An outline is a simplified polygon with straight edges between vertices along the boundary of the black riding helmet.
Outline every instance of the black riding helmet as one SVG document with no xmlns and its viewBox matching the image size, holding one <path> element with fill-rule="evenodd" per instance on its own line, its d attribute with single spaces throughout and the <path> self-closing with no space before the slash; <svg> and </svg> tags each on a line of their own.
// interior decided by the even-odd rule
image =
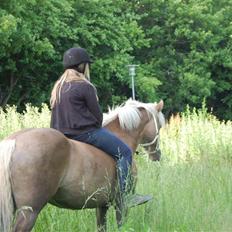
<svg viewBox="0 0 232 232">
<path fill-rule="evenodd" d="M 76 66 L 77 66 L 82 63 L 92 63 L 90 58 L 87 52 L 84 48 L 74 48 L 76 47 L 68 49 L 64 54 L 63 59 L 63 65 L 65 69 L 70 68 Z"/>
</svg>

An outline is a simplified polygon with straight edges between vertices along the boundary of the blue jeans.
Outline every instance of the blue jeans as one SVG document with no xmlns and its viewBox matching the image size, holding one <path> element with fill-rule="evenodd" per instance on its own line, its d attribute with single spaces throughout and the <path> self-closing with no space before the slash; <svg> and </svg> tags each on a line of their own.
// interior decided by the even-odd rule
<svg viewBox="0 0 232 232">
<path fill-rule="evenodd" d="M 65 135 L 68 137 L 72 139 L 80 141 L 85 143 L 90 144 L 100 149 L 108 154 L 117 161 L 117 171 L 118 173 L 120 190 L 124 192 L 126 191 L 126 187 L 127 179 L 130 169 L 132 162 L 132 151 L 130 147 L 118 138 L 118 137 L 108 130 L 104 128 L 100 128 L 98 129 L 89 131 L 76 136 L 69 135 Z"/>
</svg>

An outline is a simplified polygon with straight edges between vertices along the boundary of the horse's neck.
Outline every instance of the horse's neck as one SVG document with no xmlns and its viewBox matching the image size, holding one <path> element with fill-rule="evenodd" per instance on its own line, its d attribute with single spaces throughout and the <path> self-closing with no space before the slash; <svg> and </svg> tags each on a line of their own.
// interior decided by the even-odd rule
<svg viewBox="0 0 232 232">
<path fill-rule="evenodd" d="M 124 131 L 119 127 L 119 123 L 118 125 L 115 123 L 110 123 L 105 127 L 108 129 L 112 132 L 118 137 L 125 143 L 134 151 L 135 151 L 138 145 L 138 140 L 136 138 L 135 134 L 132 135 L 132 134 L 126 131 Z"/>
<path fill-rule="evenodd" d="M 117 119 L 108 124 L 106 127 L 108 129 L 112 132 L 117 136 L 133 150 L 133 152 L 135 152 L 139 143 L 141 135 L 141 133 L 144 128 L 144 127 L 148 121 L 148 117 L 142 122 L 138 129 L 131 131 L 125 131 L 121 129 L 119 124 L 119 120 Z"/>
</svg>

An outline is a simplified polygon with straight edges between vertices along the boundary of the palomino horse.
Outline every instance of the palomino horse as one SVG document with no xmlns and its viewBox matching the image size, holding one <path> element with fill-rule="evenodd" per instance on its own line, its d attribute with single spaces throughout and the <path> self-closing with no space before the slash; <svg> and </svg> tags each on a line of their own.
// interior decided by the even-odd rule
<svg viewBox="0 0 232 232">
<path fill-rule="evenodd" d="M 59 207 L 73 209 L 96 208 L 98 229 L 106 230 L 106 213 L 109 206 L 114 201 L 117 178 L 115 165 L 115 161 L 108 155 L 96 148 L 87 144 L 72 140 L 67 139 L 64 135 L 54 129 L 46 128 L 28 129 L 17 132 L 4 139 L 0 144 L 0 231 L 6 232 L 11 231 L 19 232 L 31 231 L 38 215 L 41 210 L 48 202 Z M 119 137 L 135 151 L 138 144 L 144 139 L 145 129 L 148 124 L 156 118 L 158 124 L 160 125 L 163 119 L 161 112 L 163 105 L 162 100 L 158 104 L 150 103 L 142 103 L 134 101 L 132 104 L 128 102 L 109 113 L 105 120 L 105 126 Z M 120 213 L 116 221 L 121 222 Z M 12 222 L 15 213 L 14 224 Z M 158 134 L 157 130 L 154 134 Z"/>
</svg>

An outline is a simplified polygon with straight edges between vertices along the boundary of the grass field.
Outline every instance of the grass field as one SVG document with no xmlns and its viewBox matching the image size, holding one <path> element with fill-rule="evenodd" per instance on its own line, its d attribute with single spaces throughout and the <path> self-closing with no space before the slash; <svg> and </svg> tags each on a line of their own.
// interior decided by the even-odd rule
<svg viewBox="0 0 232 232">
<path fill-rule="evenodd" d="M 144 205 L 130 209 L 128 218 L 122 230 L 130 232 L 173 231 L 177 232 L 192 231 L 223 231 L 228 232 L 232 231 L 232 122 L 221 122 L 203 109 L 196 111 L 188 111 L 180 117 L 172 118 L 169 123 L 161 132 L 161 142 L 162 158 L 161 162 L 153 162 L 148 159 L 145 151 L 140 148 L 140 154 L 135 157 L 139 171 L 139 176 L 137 188 L 137 193 L 152 194 L 155 200 Z M 95 210 L 74 211 L 61 209 L 48 205 L 42 212 L 37 221 L 33 232 L 55 232 L 96 231 Z M 18 114 L 13 106 L 8 108 L 7 112 L 0 111 L 0 139 L 13 132 L 25 127 L 48 127 L 50 114 L 49 109 L 44 105 L 41 112 L 36 108 L 28 105 L 24 114 Z M 108 228 L 110 232 L 117 231 L 116 221 L 114 215 L 114 211 L 112 207 L 108 214 Z"/>
</svg>

